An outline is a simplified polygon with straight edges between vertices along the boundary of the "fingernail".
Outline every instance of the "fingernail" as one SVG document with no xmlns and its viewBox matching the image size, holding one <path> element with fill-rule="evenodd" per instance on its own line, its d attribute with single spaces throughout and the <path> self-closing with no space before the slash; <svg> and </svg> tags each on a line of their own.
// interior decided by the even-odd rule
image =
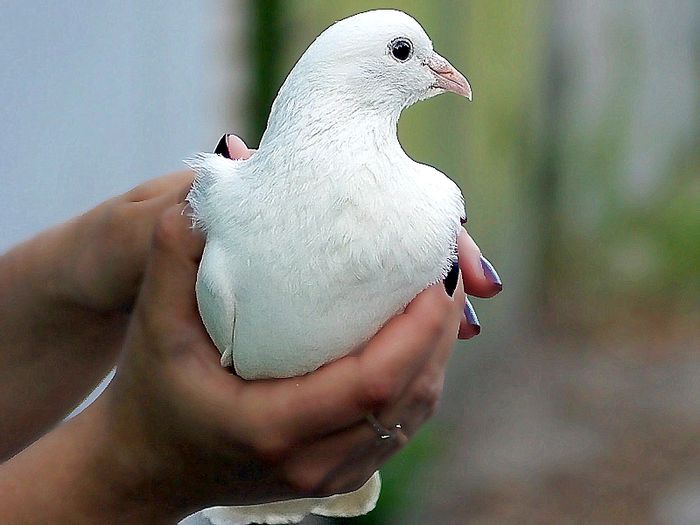
<svg viewBox="0 0 700 525">
<path fill-rule="evenodd" d="M 459 266 L 458 261 L 453 261 L 452 266 L 447 275 L 443 281 L 446 292 L 451 298 L 455 291 L 457 285 L 459 274 Z"/>
<path fill-rule="evenodd" d="M 214 151 L 215 154 L 219 154 L 225 157 L 231 159 L 228 145 L 228 134 L 224 134 L 221 138 L 216 147 Z"/>
<path fill-rule="evenodd" d="M 480 260 L 483 272 L 485 277 L 493 284 L 501 290 L 503 289 L 502 282 L 498 274 L 492 264 L 481 254 Z"/>
<path fill-rule="evenodd" d="M 460 218 L 460 223 L 463 225 L 467 223 L 468 221 L 468 212 L 466 202 L 463 202 L 464 207 L 464 211 L 461 217 Z"/>
<path fill-rule="evenodd" d="M 476 335 L 480 334 L 481 328 L 480 323 L 474 308 L 467 297 L 465 301 L 464 312 L 465 316 L 468 323 L 475 329 Z"/>
</svg>

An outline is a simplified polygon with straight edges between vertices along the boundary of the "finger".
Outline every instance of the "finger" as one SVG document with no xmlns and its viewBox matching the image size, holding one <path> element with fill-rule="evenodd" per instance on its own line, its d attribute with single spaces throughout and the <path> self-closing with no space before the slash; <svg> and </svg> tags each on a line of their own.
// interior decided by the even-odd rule
<svg viewBox="0 0 700 525">
<path fill-rule="evenodd" d="M 125 203 L 121 206 L 129 206 L 137 214 L 132 218 L 134 227 L 130 228 L 131 234 L 132 245 L 141 248 L 130 255 L 133 257 L 132 265 L 136 268 L 144 268 L 150 244 L 156 224 L 166 209 L 181 202 L 186 194 L 186 191 L 177 190 L 144 200 L 136 202 Z"/>
<path fill-rule="evenodd" d="M 182 214 L 184 205 L 178 204 L 167 209 L 158 222 L 154 230 L 150 253 L 144 277 L 143 290 L 139 299 L 139 308 L 159 309 L 163 313 L 167 310 L 168 314 L 179 319 L 183 315 L 196 314 L 196 308 L 194 291 L 198 266 L 204 246 L 204 241 L 201 235 L 192 229 L 190 219 Z"/>
<path fill-rule="evenodd" d="M 442 395 L 445 374 L 443 368 L 432 365 L 427 365 L 408 387 L 397 401 L 392 405 L 378 412 L 374 416 L 381 426 L 392 436 L 399 433 L 408 439 L 416 433 L 419 429 L 436 411 Z"/>
<path fill-rule="evenodd" d="M 465 293 L 463 280 L 460 275 L 457 287 L 454 294 L 454 301 L 451 310 L 450 321 L 450 329 L 446 330 L 442 336 L 434 342 L 435 348 L 430 354 L 428 361 L 443 373 L 454 347 L 454 343 L 458 336 L 461 320 L 464 316 L 464 304 L 468 300 Z"/>
<path fill-rule="evenodd" d="M 462 305 L 466 299 L 461 281 L 455 293 L 455 302 L 451 316 L 451 329 L 444 332 L 442 336 L 436 339 L 433 344 L 433 349 L 425 363 L 417 372 L 404 389 L 396 402 L 376 413 L 377 417 L 392 424 L 400 423 L 403 431 L 408 435 L 412 435 L 422 423 L 434 413 L 442 393 L 447 364 L 454 349 L 456 337 L 460 327 L 460 321 L 464 314 Z"/>
<path fill-rule="evenodd" d="M 406 386 L 396 401 L 377 413 L 376 417 L 393 425 L 399 424 L 403 432 L 407 435 L 411 436 L 425 420 L 432 416 L 441 397 L 447 364 L 454 348 L 456 336 L 459 328 L 460 320 L 464 315 L 462 305 L 466 299 L 461 278 L 458 287 L 455 291 L 455 300 L 451 314 L 451 330 L 446 330 L 443 335 L 434 341 L 434 347 L 425 363 Z"/>
<path fill-rule="evenodd" d="M 463 276 L 467 293 L 474 296 L 487 298 L 498 294 L 503 288 L 500 278 L 491 264 L 487 259 L 483 257 L 479 248 L 465 230 L 462 230 L 457 238 L 458 246 L 460 267 L 462 271 Z"/>
<path fill-rule="evenodd" d="M 451 329 L 444 332 L 442 336 L 434 341 L 434 347 L 427 360 L 404 389 L 396 402 L 376 413 L 376 417 L 393 425 L 398 423 L 405 434 L 410 436 L 416 431 L 418 427 L 434 413 L 441 397 L 446 369 L 450 357 L 454 349 L 456 336 L 460 325 L 460 320 L 464 316 L 462 304 L 467 301 L 461 278 L 455 293 L 455 299 L 451 314 Z"/>
<path fill-rule="evenodd" d="M 436 341 L 446 335 L 453 339 L 456 335 L 463 295 L 454 300 L 445 293 L 442 282 L 423 291 L 408 306 L 405 311 L 388 322 L 370 341 L 359 355 L 347 356 L 303 377 L 271 381 L 256 381 L 249 385 L 245 395 L 251 396 L 248 406 L 259 406 L 265 398 L 265 407 L 250 416 L 261 418 L 261 422 L 273 420 L 278 421 L 283 434 L 291 441 L 321 435 L 346 427 L 364 418 L 365 414 L 390 403 L 398 396 L 431 354 Z"/>
<path fill-rule="evenodd" d="M 459 335 L 459 339 L 469 339 L 479 334 L 481 330 L 480 322 L 473 306 L 468 298 L 465 298 L 464 315 L 460 323 Z"/>
<path fill-rule="evenodd" d="M 222 155 L 227 158 L 235 160 L 247 160 L 252 154 L 252 150 L 250 150 L 242 139 L 236 135 L 232 134 L 224 134 L 221 138 L 214 151 L 214 152 Z"/>
<path fill-rule="evenodd" d="M 464 299 L 463 283 L 459 279 L 458 286 L 452 298 L 448 297 L 440 285 L 431 286 L 416 297 L 407 307 L 404 313 L 391 320 L 369 343 L 360 356 L 368 376 L 372 378 L 375 370 L 380 372 L 375 377 L 378 383 L 382 381 L 381 377 L 388 374 L 396 380 L 394 391 L 400 392 L 411 377 L 411 372 L 421 366 L 431 355 L 435 341 L 448 333 L 452 337 L 456 336 L 458 320 L 461 315 L 460 309 Z"/>
<path fill-rule="evenodd" d="M 183 203 L 186 196 L 189 191 L 190 185 L 185 188 L 180 188 L 142 201 L 129 204 L 134 207 L 140 214 L 143 219 L 151 224 L 151 228 L 158 221 L 163 213 L 170 207 Z"/>
<path fill-rule="evenodd" d="M 194 173 L 190 171 L 179 171 L 150 180 L 134 188 L 119 198 L 129 202 L 137 202 L 146 201 L 167 194 L 178 195 L 184 192 L 186 194 L 190 187 L 194 178 Z M 174 202 L 179 202 L 183 199 L 181 199 Z"/>
<path fill-rule="evenodd" d="M 330 494 L 344 493 L 357 488 L 369 479 L 389 457 L 399 451 L 409 440 L 403 433 L 397 432 L 389 439 L 381 439 L 366 420 L 349 428 L 318 440 L 302 448 L 286 462 L 285 469 L 288 478 L 296 480 L 304 487 L 312 491 Z"/>
<path fill-rule="evenodd" d="M 304 448 L 289 463 L 290 473 L 297 477 L 305 478 L 309 486 L 321 486 L 322 490 L 335 493 L 346 490 L 368 478 L 391 455 L 400 449 L 425 421 L 431 417 L 435 411 L 443 389 L 445 364 L 439 360 L 431 360 L 406 389 L 395 403 L 381 411 L 376 417 L 380 425 L 386 428 L 386 439 L 364 418 L 357 423 L 346 429 L 324 437 Z M 452 347 L 455 337 L 444 337 L 440 344 L 446 347 Z"/>
</svg>

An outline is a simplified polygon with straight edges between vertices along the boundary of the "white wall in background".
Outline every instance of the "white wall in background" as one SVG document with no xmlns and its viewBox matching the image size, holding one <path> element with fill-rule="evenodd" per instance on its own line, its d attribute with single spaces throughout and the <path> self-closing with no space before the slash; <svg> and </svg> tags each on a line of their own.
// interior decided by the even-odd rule
<svg viewBox="0 0 700 525">
<path fill-rule="evenodd" d="M 49 226 L 70 217 L 149 178 L 183 167 L 181 159 L 196 151 L 213 148 L 223 130 L 242 127 L 231 103 L 244 80 L 242 63 L 235 64 L 244 17 L 233 14 L 239 3 L 210 0 L 195 2 L 179 0 L 141 2 L 134 0 L 115 1 L 27 2 L 18 1 L 0 2 L 0 197 L 4 211 L 0 224 L 0 251 Z"/>
</svg>

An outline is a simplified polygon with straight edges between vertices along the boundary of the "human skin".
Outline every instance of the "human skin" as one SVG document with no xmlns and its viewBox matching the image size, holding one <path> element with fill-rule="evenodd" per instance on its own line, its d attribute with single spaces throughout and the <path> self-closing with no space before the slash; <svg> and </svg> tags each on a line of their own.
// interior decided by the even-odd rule
<svg viewBox="0 0 700 525">
<path fill-rule="evenodd" d="M 462 337 L 473 335 L 463 318 L 464 285 L 477 296 L 498 293 L 479 268 L 477 247 L 463 233 L 460 237 L 460 262 L 464 279 L 451 299 L 439 285 L 425 291 L 370 342 L 361 356 L 347 357 L 299 379 L 246 382 L 224 371 L 196 312 L 193 289 L 202 242 L 173 203 L 183 198 L 192 176 L 184 173 L 153 181 L 13 250 L 0 260 L 0 283 L 7 292 L 0 299 L 0 382 L 3 422 L 10 433 L 0 432 L 6 456 L 12 454 L 65 415 L 121 356 L 117 377 L 105 393 L 88 410 L 52 431 L 0 467 L 0 522 L 23 523 L 50 522 L 169 522 L 203 506 L 260 502 L 283 498 L 332 493 L 357 487 L 432 414 L 440 392 L 445 366 L 458 326 Z M 371 411 L 388 426 L 400 421 L 404 434 L 378 447 L 376 436 L 363 418 Z M 150 260 L 137 305 L 133 301 L 142 279 L 150 245 Z M 169 210 L 152 235 L 157 219 L 168 206 Z"/>
<path fill-rule="evenodd" d="M 192 172 L 180 172 L 149 181 L 125 194 L 109 200 L 84 214 L 26 241 L 0 257 L 0 401 L 0 460 L 6 459 L 24 447 L 62 419 L 90 392 L 115 364 L 140 282 L 155 223 L 166 208 L 182 200 L 193 179 Z"/>
<path fill-rule="evenodd" d="M 115 378 L 95 404 L 0 467 L 0 521 L 12 523 L 68 522 L 81 523 L 171 523 L 202 507 L 219 504 L 248 504 L 288 498 L 323 496 L 359 488 L 390 454 L 398 450 L 434 411 L 440 395 L 446 365 L 462 318 L 465 295 L 461 279 L 453 297 L 449 297 L 440 283 L 425 291 L 377 334 L 359 355 L 345 357 L 303 377 L 277 380 L 245 381 L 219 366 L 219 353 L 210 341 L 198 315 L 193 289 L 203 242 L 178 206 L 171 208 L 157 226 L 144 281 L 130 324 Z M 387 427 L 400 422 L 402 431 L 392 440 L 380 441 L 364 417 L 371 412 Z"/>
</svg>

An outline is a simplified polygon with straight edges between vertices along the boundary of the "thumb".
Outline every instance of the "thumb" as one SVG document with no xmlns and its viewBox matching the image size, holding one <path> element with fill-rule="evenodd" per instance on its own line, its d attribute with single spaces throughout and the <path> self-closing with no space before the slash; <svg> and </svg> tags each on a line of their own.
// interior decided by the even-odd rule
<svg viewBox="0 0 700 525">
<path fill-rule="evenodd" d="M 140 309 L 154 312 L 157 318 L 161 320 L 191 318 L 192 314 L 197 315 L 195 292 L 196 277 L 204 246 L 203 235 L 191 228 L 191 221 L 184 211 L 186 205 L 181 203 L 166 210 L 160 218 L 154 230 L 151 247 L 143 281 L 138 307 Z"/>
</svg>

